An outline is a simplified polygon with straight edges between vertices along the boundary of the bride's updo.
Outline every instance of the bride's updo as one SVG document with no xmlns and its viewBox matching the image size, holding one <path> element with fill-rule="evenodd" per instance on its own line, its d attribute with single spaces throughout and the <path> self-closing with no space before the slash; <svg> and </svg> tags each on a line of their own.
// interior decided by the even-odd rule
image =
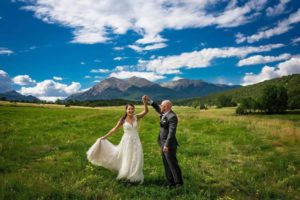
<svg viewBox="0 0 300 200">
<path fill-rule="evenodd" d="M 127 108 L 130 106 L 134 108 L 136 107 L 131 103 L 127 103 L 129 104 L 126 104 L 125 109 L 125 114 L 124 115 L 121 119 L 122 124 L 123 124 L 127 116 Z"/>
</svg>

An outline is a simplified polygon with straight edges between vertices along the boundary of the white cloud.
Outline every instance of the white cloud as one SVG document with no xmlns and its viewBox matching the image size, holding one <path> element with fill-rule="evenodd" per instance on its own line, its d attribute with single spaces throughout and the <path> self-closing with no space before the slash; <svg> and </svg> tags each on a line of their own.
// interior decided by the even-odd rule
<svg viewBox="0 0 300 200">
<path fill-rule="evenodd" d="M 32 95 L 37 97 L 41 99 L 50 99 L 59 98 L 61 99 L 66 97 L 79 91 L 80 87 L 81 87 L 80 83 L 76 82 L 73 82 L 69 85 L 64 84 L 56 82 L 52 80 L 45 80 L 37 83 L 36 86 L 32 87 L 21 87 L 20 92 L 21 94 L 26 95 Z"/>
<path fill-rule="evenodd" d="M 248 73 L 247 72 L 243 78 L 243 82 L 242 85 L 249 85 L 253 84 L 267 80 L 283 76 L 294 74 L 300 74 L 300 57 L 294 57 L 284 62 L 278 64 L 277 67 L 264 66 L 259 74 Z"/>
<path fill-rule="evenodd" d="M 44 101 L 51 102 L 55 102 L 57 100 L 62 100 L 66 98 L 67 97 L 61 96 L 62 97 L 58 96 L 41 96 L 37 98 L 39 98 L 39 99 Z M 18 92 L 20 92 L 19 90 Z"/>
<path fill-rule="evenodd" d="M 12 81 L 8 74 L 9 73 L 4 72 L 6 71 L 0 70 L 0 93 L 5 92 L 12 90 Z"/>
<path fill-rule="evenodd" d="M 73 29 L 74 38 L 72 42 L 89 44 L 106 42 L 111 39 L 114 34 L 118 35 L 127 33 L 130 29 L 143 37 L 137 40 L 136 44 L 162 43 L 167 40 L 159 34 L 167 29 L 178 30 L 188 28 L 198 28 L 210 26 L 225 27 L 236 27 L 249 22 L 259 15 L 261 10 L 265 7 L 267 0 L 251 0 L 243 5 L 237 3 L 237 1 L 230 1 L 224 4 L 224 1 L 210 0 L 179 0 L 175 1 L 161 0 L 143 1 L 145 0 L 121 0 L 123 1 L 111 0 L 102 1 L 94 0 L 77 1 L 71 0 L 23 0 L 28 3 L 22 9 L 33 11 L 36 17 L 47 23 L 56 23 Z M 208 11 L 210 7 L 219 8 L 213 12 Z"/>
<path fill-rule="evenodd" d="M 279 4 L 277 4 L 277 5 L 273 7 L 269 7 L 266 9 L 267 13 L 265 13 L 269 16 L 277 16 L 281 14 L 285 11 L 286 5 L 286 4 L 290 2 L 290 0 L 280 0 Z"/>
<path fill-rule="evenodd" d="M 139 39 L 135 42 L 138 44 L 145 44 L 158 43 L 162 43 L 167 41 L 168 40 L 163 38 L 159 35 L 148 35 L 144 36 L 144 37 L 145 38 Z"/>
<path fill-rule="evenodd" d="M 234 84 L 229 82 L 223 77 L 218 77 L 215 82 L 218 84 L 225 85 L 232 85 Z"/>
<path fill-rule="evenodd" d="M 128 57 L 116 57 L 112 60 L 119 61 L 126 59 Z"/>
<path fill-rule="evenodd" d="M 120 51 L 124 49 L 124 47 L 114 47 L 113 49 L 117 51 Z"/>
<path fill-rule="evenodd" d="M 83 89 L 79 92 L 85 92 L 89 90 L 90 89 L 92 88 L 90 87 L 88 88 Z"/>
<path fill-rule="evenodd" d="M 296 37 L 298 38 L 293 38 L 292 40 L 292 44 L 295 45 L 297 45 L 300 41 L 300 37 Z"/>
<path fill-rule="evenodd" d="M 94 73 L 108 73 L 111 71 L 107 69 L 93 69 L 89 72 Z"/>
<path fill-rule="evenodd" d="M 164 43 L 157 43 L 153 44 L 144 46 L 138 45 L 128 45 L 128 47 L 138 52 L 147 51 L 152 50 L 159 49 L 167 47 L 168 46 Z"/>
<path fill-rule="evenodd" d="M 156 43 L 156 44 L 145 46 L 143 50 L 145 51 L 159 49 L 161 48 L 165 48 L 167 45 L 164 43 Z"/>
<path fill-rule="evenodd" d="M 23 86 L 29 85 L 30 86 L 35 84 L 36 82 L 37 81 L 33 80 L 32 79 L 30 76 L 26 75 L 17 75 L 19 76 L 15 76 L 12 80 L 14 83 L 15 84 Z"/>
<path fill-rule="evenodd" d="M 289 60 L 278 64 L 278 70 L 280 75 L 283 76 L 293 74 L 299 74 L 300 72 L 300 57 L 295 57 Z"/>
<path fill-rule="evenodd" d="M 12 50 L 8 49 L 9 48 L 0 47 L 0 55 L 9 55 L 14 53 Z"/>
<path fill-rule="evenodd" d="M 85 65 L 85 62 L 81 61 L 80 63 L 81 65 Z"/>
<path fill-rule="evenodd" d="M 235 47 L 213 48 L 205 48 L 199 51 L 195 51 L 173 56 L 168 56 L 164 57 L 162 56 L 155 59 L 146 61 L 147 60 L 139 60 L 138 67 L 143 70 L 152 71 L 161 74 L 176 74 L 180 73 L 179 68 L 201 68 L 208 67 L 213 59 L 218 58 L 239 57 L 241 58 L 247 56 L 248 54 L 269 51 L 273 49 L 283 47 L 283 44 L 270 44 L 268 45 L 264 45 L 256 47 L 251 46 L 241 47 Z"/>
<path fill-rule="evenodd" d="M 53 79 L 57 81 L 60 81 L 64 79 L 61 77 L 54 76 Z"/>
<path fill-rule="evenodd" d="M 118 66 L 114 69 L 117 71 L 123 71 L 125 69 L 124 66 Z"/>
<path fill-rule="evenodd" d="M 175 76 L 172 80 L 172 81 L 176 81 L 184 78 L 177 76 Z"/>
<path fill-rule="evenodd" d="M 110 74 L 109 77 L 115 77 L 121 79 L 126 79 L 134 76 L 143 78 L 147 79 L 151 81 L 154 81 L 159 80 L 165 78 L 165 76 L 159 75 L 152 72 L 141 72 L 135 71 L 137 72 L 131 71 L 122 71 L 120 72 L 115 72 Z"/>
<path fill-rule="evenodd" d="M 143 48 L 137 45 L 128 45 L 128 47 L 138 52 L 142 52 L 143 50 Z"/>
<path fill-rule="evenodd" d="M 92 77 L 88 75 L 87 75 L 83 77 L 86 79 L 90 79 Z"/>
<path fill-rule="evenodd" d="M 269 63 L 279 61 L 290 59 L 291 55 L 287 53 L 277 56 L 265 56 L 257 55 L 249 57 L 245 59 L 243 59 L 238 62 L 238 66 L 252 65 L 261 64 Z"/>
<path fill-rule="evenodd" d="M 280 35 L 289 31 L 289 30 L 294 28 L 292 25 L 300 22 L 300 9 L 298 9 L 295 13 L 291 14 L 288 18 L 278 22 L 276 27 L 261 31 L 255 34 L 248 36 L 242 35 L 244 34 L 238 33 L 236 36 L 236 42 L 239 43 L 245 42 L 252 43 L 265 39 L 267 39 L 277 35 Z"/>
</svg>

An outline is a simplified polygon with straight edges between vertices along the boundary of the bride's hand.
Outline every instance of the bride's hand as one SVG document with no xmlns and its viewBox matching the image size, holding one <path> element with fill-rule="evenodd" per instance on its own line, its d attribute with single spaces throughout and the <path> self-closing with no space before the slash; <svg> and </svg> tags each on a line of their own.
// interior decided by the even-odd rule
<svg viewBox="0 0 300 200">
<path fill-rule="evenodd" d="M 98 139 L 102 140 L 105 140 L 107 138 L 103 136 Z"/>
</svg>

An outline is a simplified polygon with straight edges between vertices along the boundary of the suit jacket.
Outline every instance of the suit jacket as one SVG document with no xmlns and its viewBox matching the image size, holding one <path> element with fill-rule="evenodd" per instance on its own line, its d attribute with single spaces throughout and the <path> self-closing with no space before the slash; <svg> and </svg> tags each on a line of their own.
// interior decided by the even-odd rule
<svg viewBox="0 0 300 200">
<path fill-rule="evenodd" d="M 169 148 L 177 148 L 178 144 L 176 137 L 176 130 L 178 122 L 178 119 L 176 115 L 172 110 L 169 112 L 163 117 L 163 113 L 161 113 L 159 105 L 155 102 L 154 102 L 151 104 L 156 111 L 160 114 L 160 128 L 158 138 L 158 143 L 159 143 L 161 147 L 166 146 Z"/>
</svg>

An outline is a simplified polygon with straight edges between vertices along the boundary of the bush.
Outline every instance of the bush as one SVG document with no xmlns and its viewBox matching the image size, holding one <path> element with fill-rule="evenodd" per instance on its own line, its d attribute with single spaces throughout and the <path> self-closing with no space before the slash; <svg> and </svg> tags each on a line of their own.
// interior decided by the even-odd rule
<svg viewBox="0 0 300 200">
<path fill-rule="evenodd" d="M 206 105 L 204 104 L 200 104 L 200 110 L 207 110 L 208 109 Z"/>
<path fill-rule="evenodd" d="M 236 114 L 240 115 L 244 115 L 248 113 L 247 112 L 244 106 L 243 105 L 239 105 L 236 110 Z"/>
<path fill-rule="evenodd" d="M 199 102 L 197 101 L 195 101 L 192 103 L 192 107 L 196 108 L 195 109 L 199 106 Z"/>
</svg>

